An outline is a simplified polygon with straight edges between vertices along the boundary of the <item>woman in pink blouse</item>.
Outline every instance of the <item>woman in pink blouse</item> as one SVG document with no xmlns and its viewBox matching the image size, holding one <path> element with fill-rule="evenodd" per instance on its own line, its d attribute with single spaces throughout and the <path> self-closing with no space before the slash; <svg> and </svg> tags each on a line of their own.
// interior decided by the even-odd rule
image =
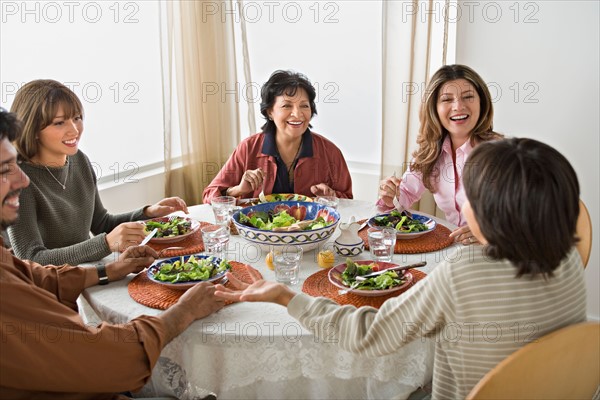
<svg viewBox="0 0 600 400">
<path fill-rule="evenodd" d="M 393 200 L 396 195 L 402 206 L 407 208 L 420 199 L 426 188 L 432 192 L 437 205 L 445 214 L 448 221 L 460 227 L 450 235 L 465 245 L 478 242 L 467 226 L 462 210 L 466 198 L 462 180 L 462 172 L 469 155 L 474 147 L 485 141 L 500 139 L 504 136 L 493 131 L 493 107 L 490 93 L 483 79 L 472 69 L 463 65 L 447 65 L 439 69 L 432 77 L 426 90 L 420 113 L 421 126 L 417 140 L 419 147 L 413 154 L 413 159 L 409 168 L 400 179 L 392 176 L 380 181 L 378 207 L 382 210 L 388 210 L 394 207 Z"/>
</svg>

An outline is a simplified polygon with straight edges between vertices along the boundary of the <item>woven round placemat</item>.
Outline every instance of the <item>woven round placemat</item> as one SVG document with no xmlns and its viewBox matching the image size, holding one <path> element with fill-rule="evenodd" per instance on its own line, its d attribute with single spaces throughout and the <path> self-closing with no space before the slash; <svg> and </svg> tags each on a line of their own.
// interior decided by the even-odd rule
<svg viewBox="0 0 600 400">
<path fill-rule="evenodd" d="M 366 306 L 370 306 L 378 309 L 387 299 L 398 296 L 408 290 L 420 280 L 427 276 L 424 272 L 413 269 L 409 270 L 413 277 L 413 281 L 405 288 L 396 292 L 386 295 L 374 297 L 361 296 L 353 293 L 349 293 L 342 295 L 339 294 L 339 288 L 331 283 L 328 278 L 329 269 L 324 269 L 313 274 L 306 279 L 302 287 L 302 291 L 314 297 L 326 297 L 341 305 L 345 305 L 349 304 L 357 307 Z"/>
<path fill-rule="evenodd" d="M 396 243 L 394 253 L 399 254 L 410 254 L 425 253 L 440 250 L 453 244 L 454 240 L 448 236 L 451 232 L 448 228 L 439 223 L 438 223 L 433 231 L 414 239 L 402 239 L 396 240 Z M 369 248 L 367 235 L 368 225 L 358 233 L 360 238 L 364 240 L 364 249 L 368 250 Z M 360 223 L 367 221 L 363 220 Z"/>
<path fill-rule="evenodd" d="M 175 304 L 186 290 L 174 289 L 154 282 L 147 277 L 146 271 L 142 271 L 128 283 L 128 291 L 131 298 L 137 302 L 148 307 L 164 310 Z M 232 266 L 231 273 L 239 279 L 248 283 L 252 282 L 248 269 L 253 268 L 245 264 L 233 261 L 229 261 Z M 231 283 L 226 283 L 225 286 L 228 287 Z M 227 305 L 233 302 L 226 302 Z"/>
</svg>

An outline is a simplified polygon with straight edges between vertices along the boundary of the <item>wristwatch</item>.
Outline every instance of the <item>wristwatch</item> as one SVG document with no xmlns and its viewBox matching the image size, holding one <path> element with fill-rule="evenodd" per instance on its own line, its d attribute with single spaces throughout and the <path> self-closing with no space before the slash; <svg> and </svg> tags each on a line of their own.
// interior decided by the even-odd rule
<svg viewBox="0 0 600 400">
<path fill-rule="evenodd" d="M 105 265 L 104 263 L 100 263 L 95 265 L 98 274 L 99 280 L 98 284 L 101 285 L 107 285 L 109 282 L 106 272 Z"/>
</svg>

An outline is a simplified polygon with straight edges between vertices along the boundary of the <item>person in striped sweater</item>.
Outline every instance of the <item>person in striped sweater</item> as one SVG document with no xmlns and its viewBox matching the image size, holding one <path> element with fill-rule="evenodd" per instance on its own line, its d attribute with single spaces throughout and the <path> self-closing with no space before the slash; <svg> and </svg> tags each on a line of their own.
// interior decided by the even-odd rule
<svg viewBox="0 0 600 400">
<path fill-rule="evenodd" d="M 233 301 L 268 301 L 286 306 L 290 315 L 298 319 L 305 327 L 321 334 L 331 335 L 333 328 L 340 347 L 349 351 L 374 357 L 392 353 L 413 340 L 426 336 L 434 338 L 436 347 L 433 369 L 432 396 L 435 400 L 464 398 L 482 377 L 502 360 L 525 344 L 550 332 L 586 320 L 586 296 L 582 261 L 574 246 L 577 240 L 575 231 L 579 208 L 579 185 L 575 171 L 565 157 L 551 147 L 536 140 L 515 138 L 483 143 L 474 149 L 465 168 L 463 178 L 468 202 L 463 206 L 468 225 L 482 246 L 460 248 L 429 275 L 401 296 L 387 300 L 379 310 L 368 307 L 339 306 L 327 298 L 315 298 L 294 292 L 284 285 L 259 280 L 248 286 L 230 277 L 239 290 L 218 287 L 216 295 Z"/>
</svg>

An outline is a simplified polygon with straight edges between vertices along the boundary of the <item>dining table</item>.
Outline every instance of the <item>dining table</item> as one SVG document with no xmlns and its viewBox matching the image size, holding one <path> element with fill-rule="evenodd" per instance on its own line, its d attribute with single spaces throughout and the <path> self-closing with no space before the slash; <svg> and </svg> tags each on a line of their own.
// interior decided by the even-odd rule
<svg viewBox="0 0 600 400">
<path fill-rule="evenodd" d="M 432 339 L 424 338 L 407 343 L 392 354 L 378 357 L 368 357 L 351 353 L 340 348 L 333 338 L 316 336 L 288 314 L 286 307 L 268 303 L 234 303 L 190 325 L 186 330 L 164 347 L 147 384 L 134 396 L 139 397 L 171 396 L 180 399 L 198 399 L 214 394 L 220 399 L 318 399 L 333 398 L 356 399 L 405 399 L 416 389 L 432 381 L 434 344 Z M 132 274 L 124 279 L 105 286 L 96 286 L 86 289 L 80 298 L 80 309 L 86 323 L 96 324 L 102 321 L 117 324 L 123 324 L 141 315 L 159 315 L 162 310 L 141 304 L 131 297 L 127 287 L 136 276 Z M 275 280 L 275 273 L 267 267 L 265 260 L 267 253 L 240 236 L 232 234 L 226 253 L 227 259 L 251 266 L 260 272 L 265 280 Z M 426 261 L 427 265 L 420 270 L 427 274 L 452 254 L 453 245 L 434 251 L 409 254 L 394 254 L 392 262 L 402 265 Z M 332 249 L 335 238 L 339 236 L 339 226 L 330 238 L 316 249 L 305 252 L 299 273 L 300 283 L 289 287 L 300 293 L 306 280 L 323 270 L 318 264 L 317 255 L 320 250 Z M 362 221 L 379 213 L 374 203 L 358 200 L 340 199 L 337 209 L 340 214 L 340 222 Z M 214 216 L 210 204 L 190 206 L 188 216 L 194 220 L 214 223 Z M 358 260 L 371 260 L 370 252 L 366 250 L 353 259 Z M 442 219 L 431 217 L 441 226 L 453 229 L 452 225 Z M 336 254 L 335 264 L 342 264 L 346 258 Z M 408 290 L 418 290 L 418 284 Z"/>
</svg>

